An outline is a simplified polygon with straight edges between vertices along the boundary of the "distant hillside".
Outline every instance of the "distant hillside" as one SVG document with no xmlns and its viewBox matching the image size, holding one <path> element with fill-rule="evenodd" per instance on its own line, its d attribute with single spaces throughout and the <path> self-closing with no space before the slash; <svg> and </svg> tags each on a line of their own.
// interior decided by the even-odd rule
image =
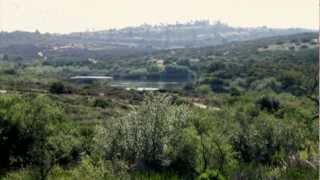
<svg viewBox="0 0 320 180">
<path fill-rule="evenodd" d="M 229 42 L 249 40 L 267 37 L 300 33 L 310 31 L 305 29 L 277 29 L 265 27 L 251 28 L 238 28 L 232 27 L 220 22 L 212 24 L 207 21 L 196 21 L 191 23 L 168 25 L 156 25 L 154 26 L 145 24 L 137 27 L 129 27 L 121 29 L 112 29 L 104 31 L 88 32 L 83 32 L 67 34 L 44 34 L 37 32 L 32 33 L 19 31 L 9 33 L 5 32 L 0 33 L 0 48 L 4 48 L 10 46 L 30 44 L 36 46 L 44 48 L 51 48 L 56 50 L 66 48 L 70 48 L 94 50 L 107 50 L 127 48 L 149 49 L 170 49 L 177 48 L 200 47 L 210 46 L 224 44 Z"/>
</svg>

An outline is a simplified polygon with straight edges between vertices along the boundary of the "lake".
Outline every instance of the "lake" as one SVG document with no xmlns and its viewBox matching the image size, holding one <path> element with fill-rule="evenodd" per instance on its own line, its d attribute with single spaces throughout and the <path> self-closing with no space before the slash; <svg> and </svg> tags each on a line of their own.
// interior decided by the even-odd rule
<svg viewBox="0 0 320 180">
<path fill-rule="evenodd" d="M 82 80 L 80 79 L 89 80 L 87 79 L 91 80 L 89 79 L 96 80 L 110 80 L 114 79 L 110 76 L 74 76 L 69 79 L 76 80 Z"/>
<path fill-rule="evenodd" d="M 140 80 L 132 80 L 114 79 L 110 76 L 74 76 L 69 79 L 74 80 L 107 80 L 109 85 L 112 87 L 116 87 L 123 88 L 128 90 L 133 89 L 140 91 L 150 91 L 162 89 L 170 90 L 183 88 L 188 82 L 189 81 L 160 81 Z"/>
<path fill-rule="evenodd" d="M 182 82 L 156 81 L 145 81 L 127 80 L 114 80 L 110 82 L 110 86 L 115 87 L 125 88 L 128 89 L 146 90 L 150 90 L 169 89 L 179 89 L 183 88 L 186 84 L 188 82 Z"/>
</svg>

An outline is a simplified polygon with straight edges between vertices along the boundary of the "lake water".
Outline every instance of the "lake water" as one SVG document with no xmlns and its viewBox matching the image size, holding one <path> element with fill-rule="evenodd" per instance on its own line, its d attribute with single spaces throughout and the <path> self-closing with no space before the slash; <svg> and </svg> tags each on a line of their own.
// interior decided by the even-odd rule
<svg viewBox="0 0 320 180">
<path fill-rule="evenodd" d="M 111 87 L 117 87 L 129 89 L 151 90 L 166 89 L 180 89 L 184 87 L 187 82 L 177 82 L 159 81 L 147 81 L 123 80 L 114 80 L 109 83 Z"/>
<path fill-rule="evenodd" d="M 74 76 L 69 79 L 76 80 L 86 79 L 99 80 L 110 80 L 114 79 L 110 76 Z"/>
<path fill-rule="evenodd" d="M 157 81 L 137 80 L 126 80 L 114 79 L 110 76 L 74 76 L 69 79 L 74 80 L 107 80 L 109 85 L 112 87 L 117 87 L 127 89 L 134 89 L 142 91 L 145 90 L 149 91 L 163 89 L 169 90 L 176 89 L 180 89 L 184 87 L 188 82 L 186 81 Z"/>
</svg>

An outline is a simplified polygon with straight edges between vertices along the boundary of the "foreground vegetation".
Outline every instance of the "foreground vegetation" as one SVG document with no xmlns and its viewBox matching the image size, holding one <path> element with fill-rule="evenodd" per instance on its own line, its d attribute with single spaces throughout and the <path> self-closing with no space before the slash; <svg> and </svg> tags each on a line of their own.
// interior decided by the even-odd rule
<svg viewBox="0 0 320 180">
<path fill-rule="evenodd" d="M 115 60 L 102 60 L 96 64 L 74 60 L 72 65 L 67 63 L 55 64 L 55 57 L 50 60 L 35 59 L 28 61 L 14 59 L 4 55 L 0 63 L 0 179 L 175 179 L 318 179 L 318 127 L 317 123 L 318 105 L 317 52 L 313 34 L 303 34 L 287 37 L 282 37 L 232 44 L 211 48 L 171 50 L 158 52 L 151 55 L 136 56 Z M 75 82 L 65 79 L 70 75 L 92 72 L 97 75 L 103 71 L 108 74 L 130 78 L 156 79 L 157 76 L 172 78 L 188 77 L 193 80 L 184 87 L 173 90 L 162 90 L 152 93 L 121 89 L 110 87 L 107 82 Z"/>
</svg>

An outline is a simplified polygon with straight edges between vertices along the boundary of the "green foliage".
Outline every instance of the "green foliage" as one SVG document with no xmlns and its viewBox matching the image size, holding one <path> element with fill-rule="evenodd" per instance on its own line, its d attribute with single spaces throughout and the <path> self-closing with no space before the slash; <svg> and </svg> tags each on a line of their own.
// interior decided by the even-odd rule
<svg viewBox="0 0 320 180">
<path fill-rule="evenodd" d="M 171 143 L 171 150 L 170 157 L 172 160 L 171 168 L 177 172 L 180 176 L 188 177 L 190 178 L 195 176 L 200 169 L 201 165 L 200 154 L 200 138 L 199 138 L 195 129 L 191 127 L 183 129 L 180 133 L 177 133 L 177 135 Z"/>
<path fill-rule="evenodd" d="M 111 107 L 112 106 L 112 102 L 109 100 L 100 99 L 96 99 L 94 102 L 94 107 L 98 107 L 103 108 Z"/>
<path fill-rule="evenodd" d="M 187 120 L 187 114 L 186 110 L 183 106 L 179 107 L 175 107 L 174 105 L 170 105 L 170 101 L 168 97 L 162 96 L 147 96 L 146 99 L 140 107 L 129 114 L 129 115 L 111 122 L 108 128 L 111 132 L 110 144 L 112 144 L 109 150 L 112 156 L 119 155 L 125 159 L 137 162 L 139 161 L 151 168 L 159 168 L 164 162 L 166 158 L 166 151 L 168 144 L 178 130 L 182 128 Z"/>
<path fill-rule="evenodd" d="M 56 82 L 54 83 L 50 86 L 49 92 L 50 91 L 52 93 L 57 94 L 61 94 L 66 93 L 66 88 L 64 84 L 60 82 Z"/>
<path fill-rule="evenodd" d="M 50 171 L 53 165 L 63 160 L 68 160 L 72 159 L 72 154 L 76 147 L 80 144 L 79 139 L 77 139 L 77 129 L 70 123 L 65 120 L 63 114 L 59 108 L 54 105 L 46 98 L 42 96 L 38 96 L 31 100 L 30 98 L 23 99 L 15 97 L 0 97 L 0 117 L 1 129 L 0 127 L 1 137 L 0 145 L 1 153 L 1 167 L 14 167 L 33 166 L 40 171 L 38 171 L 40 179 L 44 179 Z"/>
<path fill-rule="evenodd" d="M 158 65 L 153 64 L 149 66 L 148 65 L 147 69 L 149 73 L 160 73 L 163 69 Z"/>
<path fill-rule="evenodd" d="M 147 69 L 143 68 L 139 68 L 141 69 L 135 69 L 130 71 L 129 74 L 131 76 L 136 77 L 140 77 L 146 75 L 147 75 Z"/>
<path fill-rule="evenodd" d="M 309 167 L 294 167 L 287 169 L 280 177 L 279 179 L 297 179 L 302 180 L 317 179 L 318 177 L 318 172 L 316 170 L 308 168 Z"/>
<path fill-rule="evenodd" d="M 20 169 L 22 170 L 11 172 L 10 172 L 5 176 L 1 179 L 6 180 L 33 180 L 35 179 L 35 175 L 34 174 L 31 170 L 25 169 Z"/>
<path fill-rule="evenodd" d="M 225 180 L 224 176 L 219 173 L 218 171 L 212 170 L 207 170 L 207 171 L 203 173 L 198 177 L 197 176 L 197 180 Z"/>
<path fill-rule="evenodd" d="M 0 62 L 0 149 L 0 179 L 247 179 L 316 179 L 318 172 L 318 122 L 314 119 L 318 113 L 318 77 L 317 62 L 318 52 L 310 42 L 316 37 L 311 34 L 301 34 L 292 36 L 271 38 L 261 40 L 229 44 L 224 46 L 195 49 L 179 49 L 159 52 L 143 56 L 113 57 L 99 60 L 97 64 L 89 62 L 86 52 L 76 50 L 70 54 L 53 54 L 50 60 L 40 64 L 36 58 L 27 63 L 29 57 L 10 54 L 10 61 Z M 162 91 L 156 94 L 123 90 L 96 83 L 83 85 L 76 82 L 57 81 L 77 74 L 111 74 L 120 78 L 174 80 L 191 80 L 197 76 L 197 81 L 190 81 L 185 88 L 178 91 Z M 150 59 L 162 59 L 164 64 L 150 64 Z M 195 102 L 206 104 L 204 108 L 195 107 Z M 304 42 L 309 43 L 307 48 L 303 48 Z M 70 88 L 77 87 L 77 92 Z M 292 51 L 289 47 L 296 47 Z"/>
<path fill-rule="evenodd" d="M 181 179 L 176 176 L 176 175 L 168 173 L 159 173 L 153 172 L 147 171 L 149 172 L 138 172 L 134 173 L 129 177 L 133 180 L 142 180 L 146 179 L 151 180 L 177 180 Z"/>
<path fill-rule="evenodd" d="M 48 178 L 48 180 L 54 180 L 65 179 L 76 180 L 80 179 L 83 180 L 91 180 L 93 179 L 98 180 L 115 179 L 119 179 L 112 175 L 112 168 L 111 163 L 106 162 L 102 160 L 94 160 L 89 157 L 83 157 L 83 158 L 80 163 L 76 167 L 66 170 L 58 166 L 54 167 Z"/>
<path fill-rule="evenodd" d="M 292 155 L 298 153 L 298 151 L 304 147 L 304 141 L 306 133 L 304 129 L 306 125 L 297 119 L 289 118 L 288 119 L 279 114 L 271 115 L 275 113 L 272 110 L 271 114 L 257 110 L 255 106 L 248 106 L 244 107 L 241 105 L 236 111 L 235 116 L 238 124 L 237 131 L 234 135 L 234 147 L 237 152 L 239 152 L 239 161 L 248 163 L 252 162 L 270 165 L 278 165 L 287 160 Z M 281 111 L 287 108 L 282 108 L 277 111 Z"/>
<path fill-rule="evenodd" d="M 200 153 L 199 155 L 201 164 L 199 172 L 203 172 L 209 169 L 216 169 L 221 173 L 226 175 L 232 173 L 236 167 L 235 153 L 231 145 L 230 134 L 226 133 L 227 132 L 234 128 L 230 125 L 223 123 L 220 118 L 225 118 L 222 114 L 218 114 L 214 111 L 210 112 L 203 110 L 199 110 L 194 112 L 193 111 L 192 121 L 193 125 L 197 132 L 199 139 L 199 143 Z"/>
<path fill-rule="evenodd" d="M 220 93 L 222 92 L 226 92 L 226 84 L 224 80 L 218 78 L 214 78 L 214 80 L 213 78 L 210 85 L 212 90 L 212 91 Z"/>
<path fill-rule="evenodd" d="M 273 112 L 279 110 L 281 104 L 280 104 L 279 100 L 278 100 L 273 97 L 267 96 L 263 96 L 265 97 L 260 98 L 256 103 L 259 107 L 262 110 L 266 110 L 270 112 Z"/>
<path fill-rule="evenodd" d="M 168 65 L 167 67 L 166 65 L 164 72 L 163 70 L 162 76 L 168 79 L 192 79 L 194 76 L 193 72 L 186 66 L 178 65 Z"/>
<path fill-rule="evenodd" d="M 211 89 L 209 85 L 202 85 L 196 88 L 196 92 L 201 95 L 205 95 L 204 96 L 211 94 L 209 93 L 212 93 Z"/>
</svg>

